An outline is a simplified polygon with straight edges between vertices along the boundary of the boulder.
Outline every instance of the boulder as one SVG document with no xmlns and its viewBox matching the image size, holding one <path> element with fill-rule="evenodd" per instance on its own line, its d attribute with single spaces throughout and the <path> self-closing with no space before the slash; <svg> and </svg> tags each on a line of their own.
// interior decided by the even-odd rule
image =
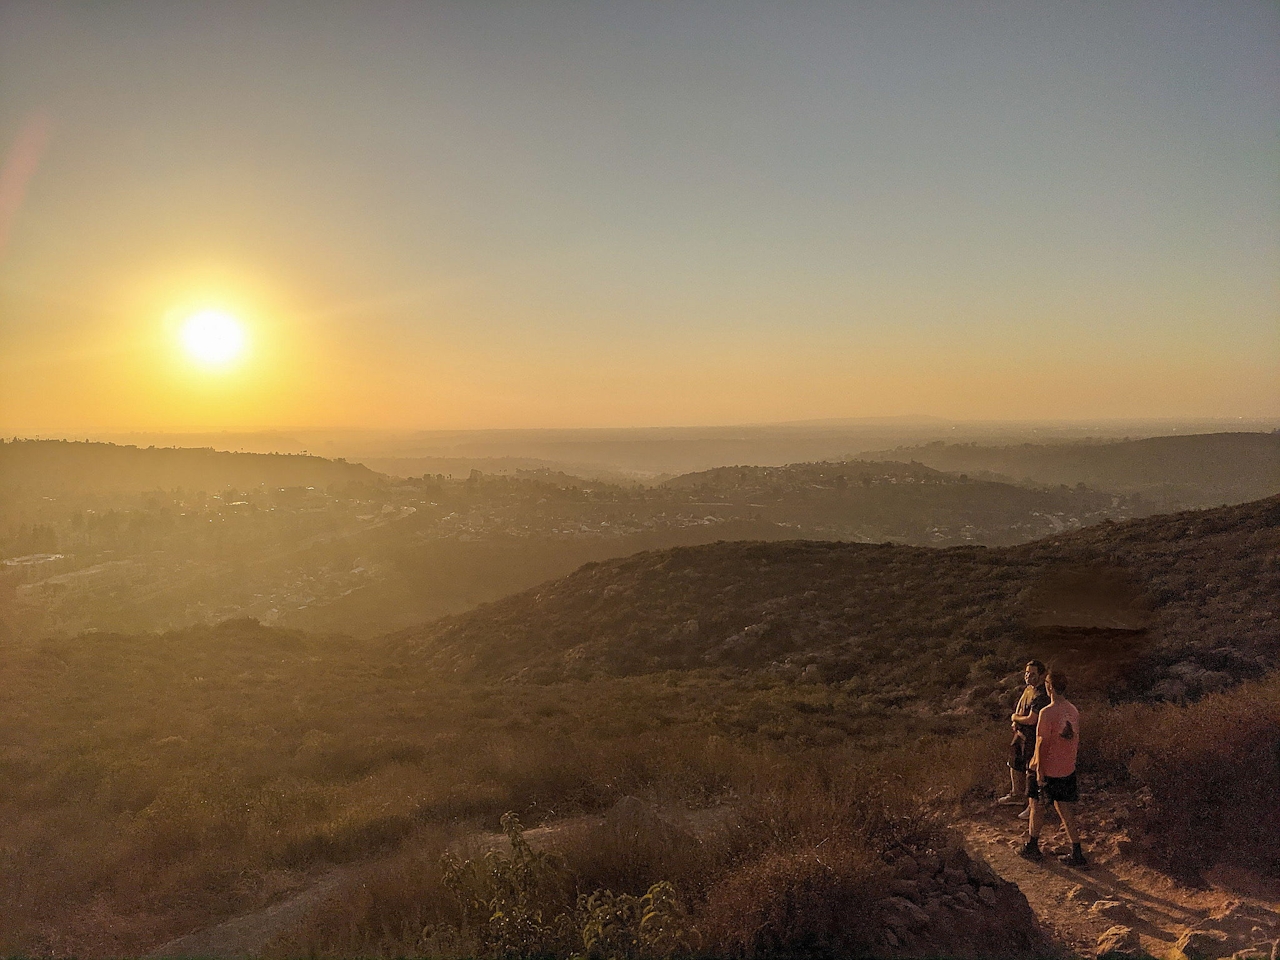
<svg viewBox="0 0 1280 960">
<path fill-rule="evenodd" d="M 1238 945 L 1233 943 L 1229 935 L 1219 930 L 1193 930 L 1180 937 L 1175 947 L 1190 960 L 1220 960 L 1232 955 Z"/>
<path fill-rule="evenodd" d="M 1137 932 L 1127 926 L 1117 925 L 1110 928 L 1097 939 L 1096 957 L 1100 960 L 1125 960 L 1141 958 L 1148 956 L 1143 949 Z"/>
<path fill-rule="evenodd" d="M 913 880 L 901 878 L 891 878 L 888 883 L 888 888 L 892 894 L 918 903 L 921 898 L 921 892 L 918 884 Z"/>
<path fill-rule="evenodd" d="M 904 879 L 914 879 L 920 872 L 920 868 L 916 860 L 909 855 L 903 855 L 893 862 L 893 868 L 895 873 L 900 877 Z"/>
<path fill-rule="evenodd" d="M 1093 915 L 1101 916 L 1116 923 L 1125 923 L 1134 921 L 1134 915 L 1131 909 L 1123 902 L 1114 900 L 1099 900 L 1092 904 L 1088 911 Z"/>
</svg>

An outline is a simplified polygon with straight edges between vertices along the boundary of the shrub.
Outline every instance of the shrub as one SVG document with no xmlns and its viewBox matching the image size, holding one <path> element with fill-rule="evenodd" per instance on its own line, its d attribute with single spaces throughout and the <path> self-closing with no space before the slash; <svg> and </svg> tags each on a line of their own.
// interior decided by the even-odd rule
<svg viewBox="0 0 1280 960">
<path fill-rule="evenodd" d="M 462 934 L 471 939 L 482 953 L 498 957 L 562 954 L 572 941 L 572 930 L 568 919 L 571 887 L 562 859 L 548 852 L 533 850 L 523 836 L 523 828 L 515 814 L 508 812 L 500 820 L 511 847 L 510 855 L 490 850 L 483 858 L 462 860 L 447 852 L 442 859 L 444 885 L 454 896 L 460 909 Z"/>
<path fill-rule="evenodd" d="M 770 851 L 741 866 L 710 891 L 703 926 L 712 954 L 752 957 L 833 957 L 865 954 L 872 946 L 874 930 L 868 918 L 877 896 L 884 864 L 864 845 L 847 837 L 838 840 Z"/>
<path fill-rule="evenodd" d="M 1117 780 L 1130 779 L 1149 790 L 1152 798 L 1137 820 L 1143 847 L 1155 863 L 1187 879 L 1194 879 L 1207 867 L 1224 859 L 1271 876 L 1280 873 L 1280 808 L 1275 799 L 1280 792 L 1280 674 L 1273 674 L 1265 681 L 1244 683 L 1231 690 L 1205 697 L 1193 705 L 1124 705 L 1099 718 L 1095 767 L 1101 774 Z"/>
</svg>

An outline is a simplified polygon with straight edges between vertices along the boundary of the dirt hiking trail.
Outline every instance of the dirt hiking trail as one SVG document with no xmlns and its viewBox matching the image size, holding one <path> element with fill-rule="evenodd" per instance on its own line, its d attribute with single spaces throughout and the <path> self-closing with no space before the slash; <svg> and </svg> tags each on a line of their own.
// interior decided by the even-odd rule
<svg viewBox="0 0 1280 960">
<path fill-rule="evenodd" d="M 970 807 L 955 824 L 970 855 L 986 861 L 1002 878 L 1017 885 L 1029 903 L 1046 936 L 1063 957 L 1097 958 L 1100 938 L 1118 927 L 1129 929 L 1131 956 L 1140 949 L 1152 957 L 1176 960 L 1234 956 L 1241 960 L 1280 960 L 1280 883 L 1254 880 L 1248 894 L 1237 892 L 1251 885 L 1237 877 L 1231 885 L 1210 883 L 1207 889 L 1191 889 L 1125 855 L 1130 842 L 1126 829 L 1132 797 L 1100 795 L 1081 798 L 1080 817 L 1089 868 L 1083 871 L 1059 864 L 1056 855 L 1070 849 L 1056 815 L 1049 814 L 1040 840 L 1046 859 L 1032 863 L 1016 854 L 1027 835 L 1026 821 L 1017 818 L 1019 807 L 987 803 Z M 259 956 L 271 941 L 294 928 L 328 900 L 355 885 L 373 864 L 365 863 L 333 869 L 310 887 L 266 908 L 169 941 L 147 954 L 154 958 L 196 957 L 229 960 Z M 524 837 L 535 847 L 551 843 L 562 831 L 603 820 L 597 816 L 577 818 L 527 830 Z M 727 808 L 687 813 L 682 819 L 697 831 L 722 820 Z M 498 833 L 471 838 L 477 849 L 502 846 L 506 839 Z M 1178 951 L 1178 943 L 1195 930 L 1204 933 L 1196 942 L 1200 950 Z"/>
<path fill-rule="evenodd" d="M 1027 821 L 1018 818 L 1021 807 L 987 804 L 973 808 L 957 824 L 970 853 L 984 859 L 1001 877 L 1016 884 L 1030 904 L 1046 935 L 1068 956 L 1093 958 L 1099 955 L 1100 938 L 1116 927 L 1128 927 L 1136 937 L 1131 943 L 1157 959 L 1201 956 L 1276 959 L 1280 928 L 1280 884 L 1238 876 L 1229 888 L 1210 879 L 1207 889 L 1190 889 L 1164 874 L 1134 861 L 1125 853 L 1131 846 L 1127 828 L 1131 805 L 1142 799 L 1116 795 L 1085 795 L 1079 805 L 1083 845 L 1090 864 L 1086 870 L 1067 867 L 1056 858 L 1071 848 L 1056 814 L 1048 814 L 1040 837 L 1045 859 L 1036 863 L 1022 858 L 1017 852 L 1027 838 Z M 1194 931 L 1204 932 L 1184 954 L 1178 947 L 1180 940 Z M 1243 894 L 1235 888 L 1254 888 Z"/>
</svg>

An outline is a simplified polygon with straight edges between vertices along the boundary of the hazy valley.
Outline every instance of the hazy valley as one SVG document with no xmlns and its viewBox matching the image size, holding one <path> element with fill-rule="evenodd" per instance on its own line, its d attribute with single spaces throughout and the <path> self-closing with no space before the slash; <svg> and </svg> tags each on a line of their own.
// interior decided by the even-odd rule
<svg viewBox="0 0 1280 960">
<path fill-rule="evenodd" d="M 936 546 L 1010 544 L 1167 508 L 1175 488 L 1183 506 L 1247 499 L 1280 490 L 1280 436 L 1247 434 L 1180 438 L 1151 454 L 1152 441 L 1043 449 L 1101 465 L 1092 469 L 1101 481 L 1116 480 L 1105 469 L 1118 455 L 1142 466 L 1140 482 L 1127 474 L 1115 487 L 989 479 L 906 462 L 843 461 L 774 467 L 723 467 L 648 485 L 587 480 L 544 469 L 497 475 L 390 477 L 357 464 L 304 455 L 273 455 L 25 440 L 0 446 L 3 623 L 37 631 L 154 630 L 248 615 L 269 624 L 369 636 L 463 610 L 569 572 L 583 563 L 673 546 L 732 540 L 809 539 Z M 1238 471 L 1230 488 L 1210 471 Z"/>
</svg>

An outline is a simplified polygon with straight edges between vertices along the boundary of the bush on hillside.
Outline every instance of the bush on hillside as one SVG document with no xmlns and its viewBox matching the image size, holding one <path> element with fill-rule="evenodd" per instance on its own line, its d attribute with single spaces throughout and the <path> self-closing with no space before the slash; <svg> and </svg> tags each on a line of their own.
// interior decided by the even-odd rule
<svg viewBox="0 0 1280 960">
<path fill-rule="evenodd" d="M 1129 780 L 1151 792 L 1149 802 L 1139 812 L 1137 824 L 1143 849 L 1153 862 L 1188 880 L 1218 862 L 1227 861 L 1267 875 L 1280 875 L 1280 735 L 1280 674 L 1274 673 L 1264 680 L 1246 683 L 1188 705 L 1123 705 L 1099 716 L 1093 765 L 1099 774 L 1116 781 Z"/>
</svg>

